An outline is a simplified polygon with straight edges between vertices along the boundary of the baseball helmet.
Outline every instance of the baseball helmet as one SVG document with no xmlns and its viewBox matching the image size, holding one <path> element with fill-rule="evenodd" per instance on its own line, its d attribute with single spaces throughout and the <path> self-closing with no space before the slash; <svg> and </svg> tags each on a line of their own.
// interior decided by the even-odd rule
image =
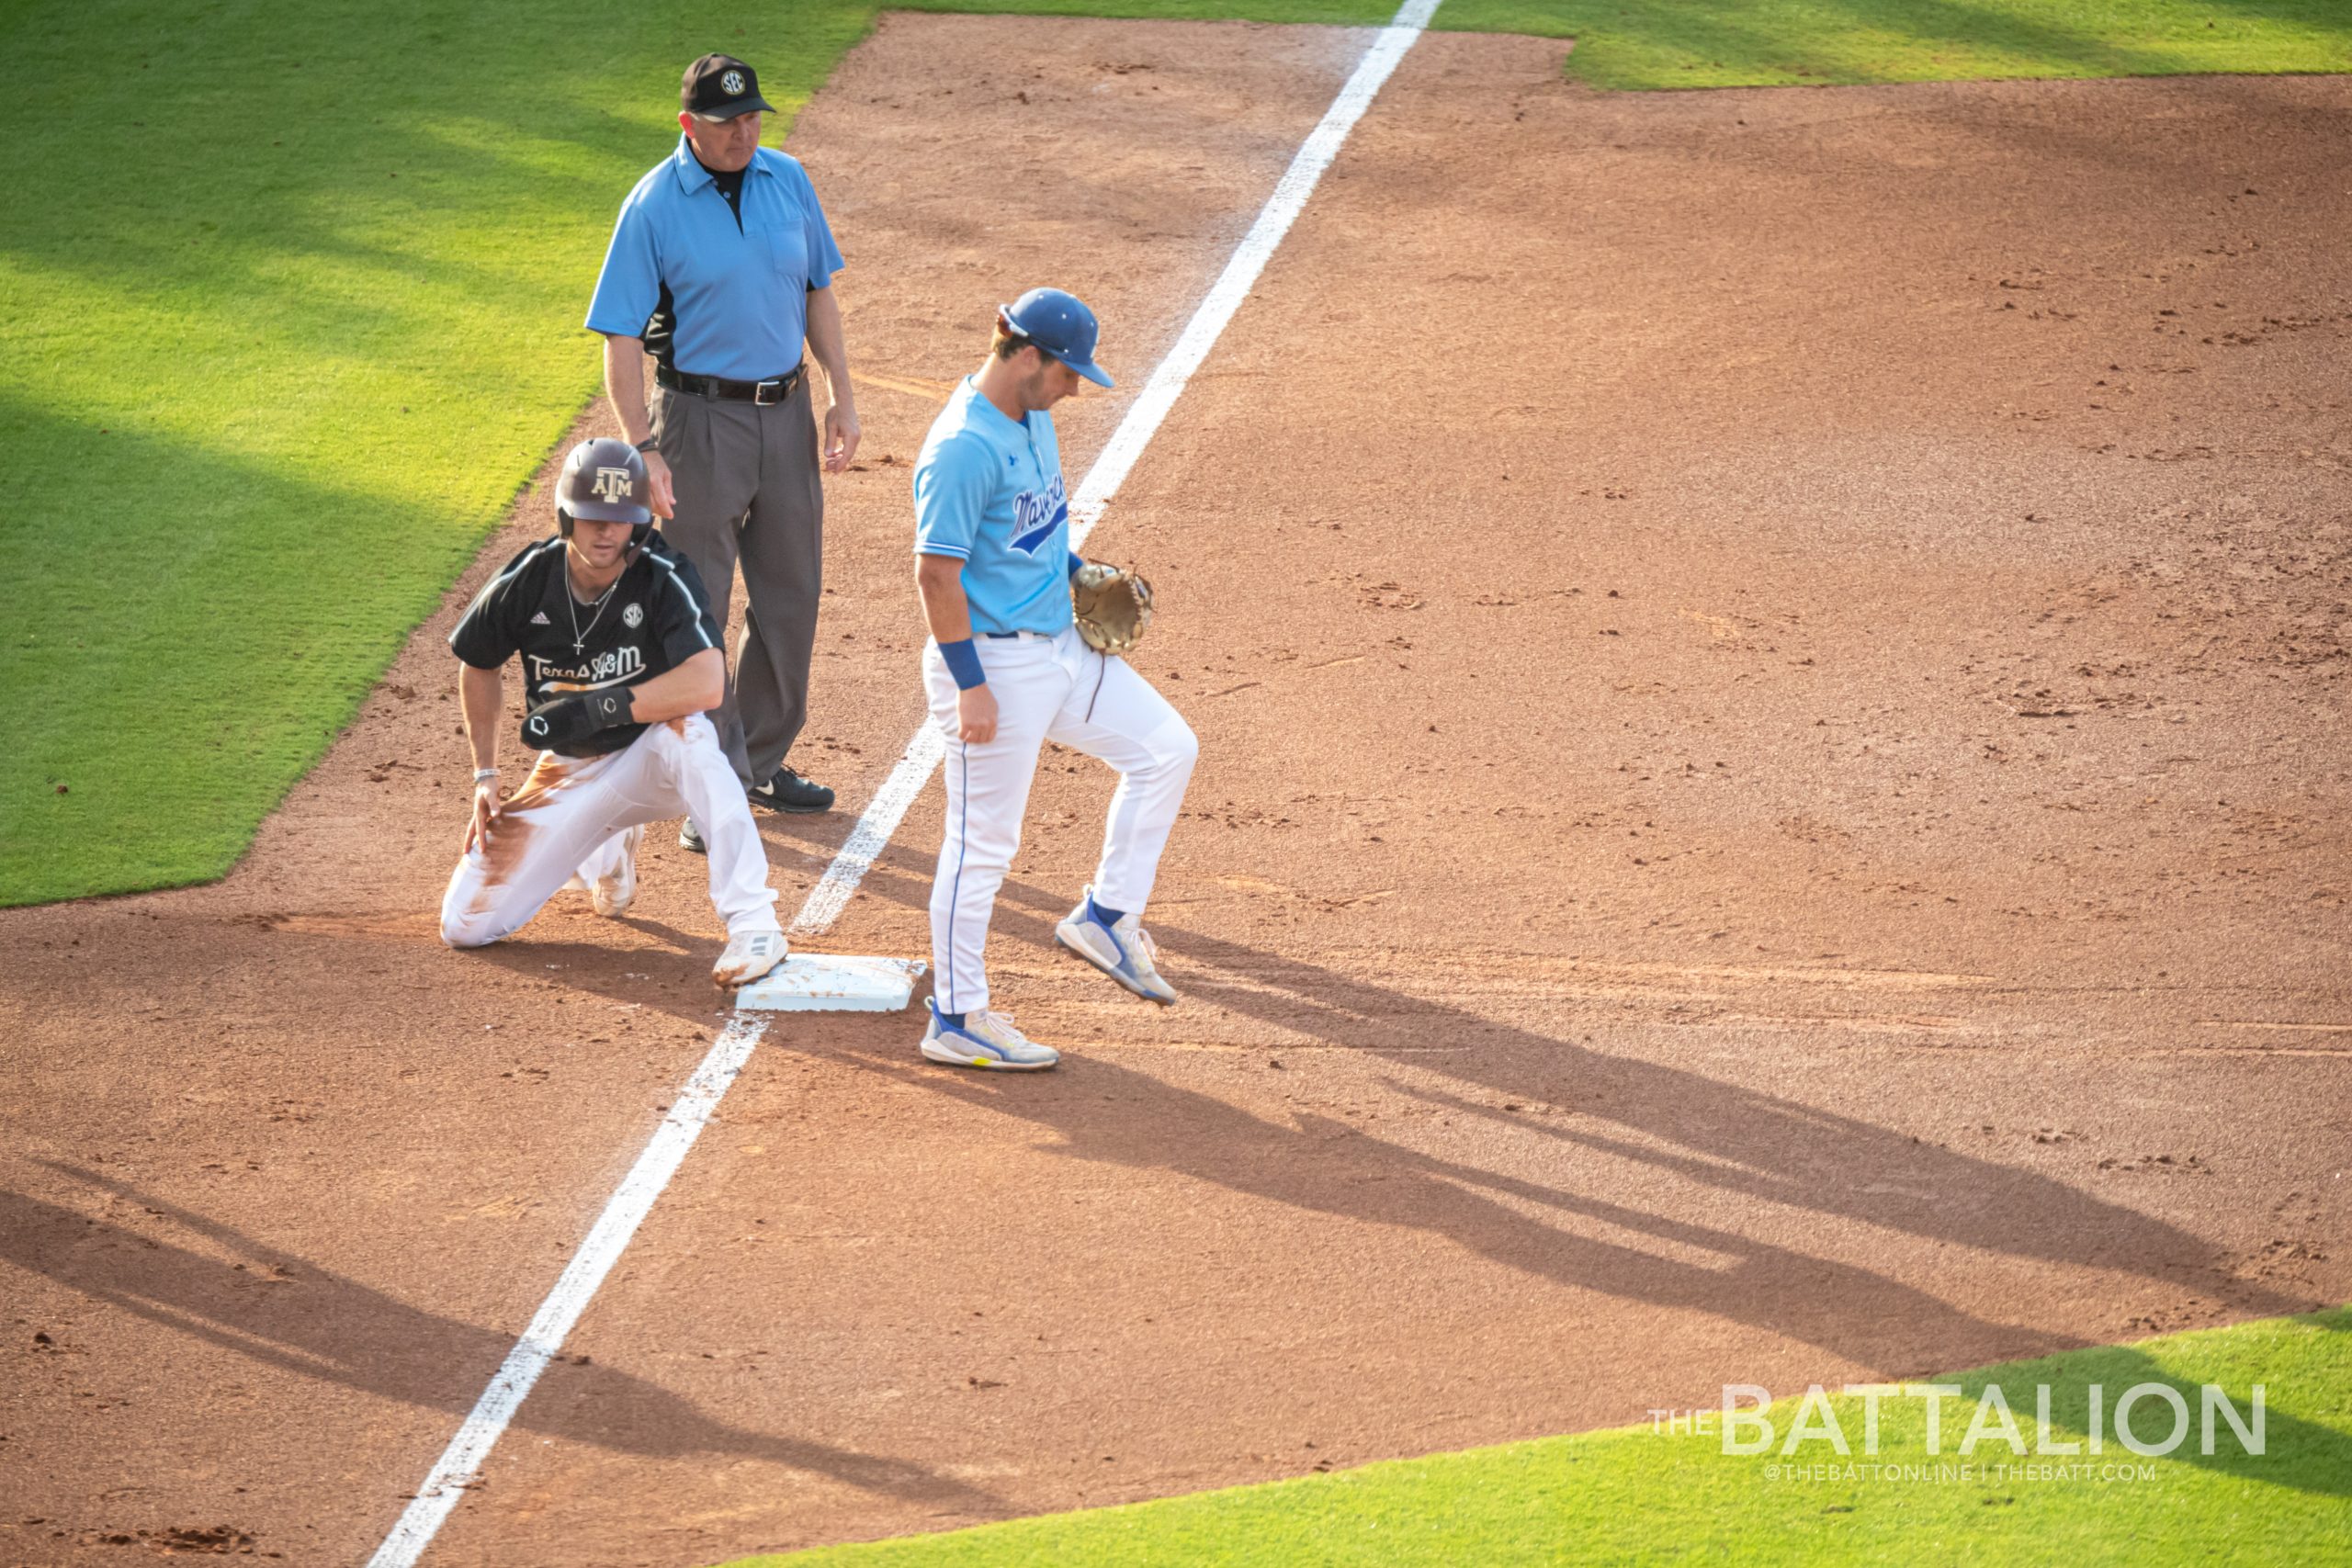
<svg viewBox="0 0 2352 1568">
<path fill-rule="evenodd" d="M 555 499 L 560 533 L 569 539 L 575 518 L 636 525 L 630 549 L 640 547 L 652 528 L 650 476 L 641 454 L 625 440 L 596 437 L 580 444 L 569 455 L 558 481 Z"/>
<path fill-rule="evenodd" d="M 1075 297 L 1058 288 L 1032 288 L 1012 304 L 1000 306 L 1001 318 L 1015 333 L 1091 381 L 1109 389 L 1114 379 L 1092 361 L 1099 330 L 1094 312 Z"/>
</svg>

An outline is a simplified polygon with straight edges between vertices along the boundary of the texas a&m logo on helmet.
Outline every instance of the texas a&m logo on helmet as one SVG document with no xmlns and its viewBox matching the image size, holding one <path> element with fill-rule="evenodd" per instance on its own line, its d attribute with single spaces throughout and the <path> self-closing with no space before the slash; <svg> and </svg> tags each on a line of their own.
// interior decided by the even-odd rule
<svg viewBox="0 0 2352 1568">
<path fill-rule="evenodd" d="M 568 535 L 570 522 L 576 519 L 650 525 L 653 517 L 647 502 L 650 492 L 650 479 L 643 457 L 628 441 L 598 437 L 578 445 L 568 457 L 556 488 L 556 508 Z"/>
</svg>

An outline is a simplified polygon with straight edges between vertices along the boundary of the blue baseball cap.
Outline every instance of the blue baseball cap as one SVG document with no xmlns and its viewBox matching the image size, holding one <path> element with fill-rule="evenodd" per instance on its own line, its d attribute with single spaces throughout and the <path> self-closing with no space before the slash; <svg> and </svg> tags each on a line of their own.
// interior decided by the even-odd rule
<svg viewBox="0 0 2352 1568">
<path fill-rule="evenodd" d="M 1113 378 L 1094 364 L 1092 357 L 1100 330 L 1093 311 L 1072 295 L 1058 289 L 1040 287 L 1024 293 L 1010 306 L 1000 306 L 1000 313 L 1012 330 L 1036 344 L 1040 349 L 1102 387 L 1114 387 Z"/>
</svg>

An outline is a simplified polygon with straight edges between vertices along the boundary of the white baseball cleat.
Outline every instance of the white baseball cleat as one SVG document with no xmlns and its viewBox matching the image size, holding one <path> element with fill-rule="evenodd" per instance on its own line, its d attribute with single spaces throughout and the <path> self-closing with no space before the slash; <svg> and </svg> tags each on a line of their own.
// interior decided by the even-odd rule
<svg viewBox="0 0 2352 1568">
<path fill-rule="evenodd" d="M 1072 912 L 1056 927 L 1057 942 L 1140 997 L 1161 1005 L 1173 1005 L 1179 998 L 1174 989 L 1156 970 L 1156 944 L 1140 925 L 1138 913 L 1125 913 L 1114 924 L 1105 924 L 1092 913 L 1091 888 L 1088 888 Z"/>
<path fill-rule="evenodd" d="M 751 931 L 731 936 L 713 971 L 714 983 L 722 987 L 739 987 L 762 977 L 777 966 L 788 955 L 788 944 L 781 930 Z"/>
<path fill-rule="evenodd" d="M 589 886 L 592 905 L 598 915 L 612 918 L 624 914 L 633 900 L 638 882 L 636 858 L 644 836 L 644 827 L 640 824 L 627 830 L 623 837 L 620 863 L 611 874 L 595 878 Z"/>
<path fill-rule="evenodd" d="M 921 1043 L 922 1054 L 933 1062 L 997 1070 L 1036 1071 L 1054 1067 L 1060 1058 L 1057 1051 L 1025 1039 L 1009 1015 L 980 1009 L 965 1013 L 962 1026 L 948 1024 L 940 1015 L 935 999 L 929 999 L 930 1025 Z"/>
</svg>

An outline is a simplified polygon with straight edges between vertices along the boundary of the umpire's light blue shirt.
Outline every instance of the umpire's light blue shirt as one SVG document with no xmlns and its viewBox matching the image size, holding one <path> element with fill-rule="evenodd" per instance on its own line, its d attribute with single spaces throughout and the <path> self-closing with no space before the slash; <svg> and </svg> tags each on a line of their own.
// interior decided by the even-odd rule
<svg viewBox="0 0 2352 1568">
<path fill-rule="evenodd" d="M 666 290 L 675 321 L 673 356 L 675 369 L 691 374 L 752 380 L 786 374 L 802 360 L 808 291 L 826 288 L 844 264 L 802 164 L 780 152 L 760 147 L 746 169 L 741 193 L 741 224 L 682 133 L 675 153 L 644 175 L 622 205 L 586 320 L 588 330 L 606 335 L 642 337 Z"/>
<path fill-rule="evenodd" d="M 967 378 L 932 424 L 915 468 L 916 553 L 962 558 L 961 579 L 976 634 L 1029 631 L 1053 635 L 1072 625 L 1073 614 L 1069 583 L 1068 504 L 1054 423 L 1046 411 L 1031 412 L 1022 423 L 1009 419 Z"/>
</svg>

